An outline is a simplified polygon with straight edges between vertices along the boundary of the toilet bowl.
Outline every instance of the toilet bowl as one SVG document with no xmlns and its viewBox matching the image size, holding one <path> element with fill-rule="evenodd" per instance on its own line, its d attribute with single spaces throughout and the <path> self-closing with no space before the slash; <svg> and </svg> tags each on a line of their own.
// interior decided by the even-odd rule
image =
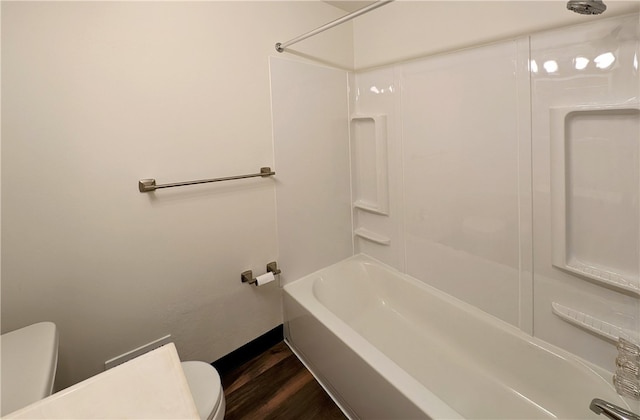
<svg viewBox="0 0 640 420">
<path fill-rule="evenodd" d="M 42 322 L 0 335 L 0 355 L 1 397 L 0 416 L 10 413 L 51 395 L 53 389 L 58 357 L 58 332 L 55 324 L 51 322 Z"/>
<path fill-rule="evenodd" d="M 226 405 L 219 374 L 213 366 L 204 362 L 198 361 L 187 361 L 181 363 L 188 384 L 201 420 L 223 420 Z"/>
</svg>

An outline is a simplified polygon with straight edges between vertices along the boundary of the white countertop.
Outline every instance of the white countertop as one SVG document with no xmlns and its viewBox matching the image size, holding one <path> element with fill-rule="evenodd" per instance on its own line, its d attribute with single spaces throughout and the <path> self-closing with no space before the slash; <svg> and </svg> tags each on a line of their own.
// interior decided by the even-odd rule
<svg viewBox="0 0 640 420">
<path fill-rule="evenodd" d="M 174 344 L 170 343 L 52 395 L 31 405 L 3 417 L 7 419 L 94 419 L 100 418 L 137 419 L 200 419 L 191 394 Z"/>
</svg>

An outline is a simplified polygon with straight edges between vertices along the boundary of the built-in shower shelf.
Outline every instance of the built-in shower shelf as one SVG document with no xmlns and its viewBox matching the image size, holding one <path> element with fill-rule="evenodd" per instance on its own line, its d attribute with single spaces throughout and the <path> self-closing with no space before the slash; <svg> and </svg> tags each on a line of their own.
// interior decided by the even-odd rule
<svg viewBox="0 0 640 420">
<path fill-rule="evenodd" d="M 550 108 L 550 172 L 552 255 L 552 262 L 554 266 L 600 285 L 640 297 L 640 228 L 637 205 L 640 195 L 640 162 L 638 158 L 640 147 L 640 104 L 636 101 L 614 104 L 588 104 Z"/>
<path fill-rule="evenodd" d="M 372 242 L 382 245 L 388 246 L 391 242 L 390 238 L 364 228 L 358 228 L 354 230 L 355 237 L 356 236 Z"/>
<path fill-rule="evenodd" d="M 369 212 L 380 215 L 389 216 L 389 208 L 388 173 L 387 150 L 387 128 L 385 115 L 363 115 L 357 114 L 351 116 L 351 143 L 352 183 L 354 199 L 354 207 Z"/>
<path fill-rule="evenodd" d="M 553 313 L 565 321 L 573 325 L 591 332 L 609 341 L 616 343 L 620 337 L 624 338 L 634 343 L 640 343 L 640 338 L 638 334 L 626 329 L 617 326 L 587 314 L 560 304 L 553 301 L 552 306 Z"/>
<path fill-rule="evenodd" d="M 640 127 L 640 104 L 624 102 L 619 104 L 581 105 L 550 108 L 551 160 L 551 208 L 552 264 L 561 269 L 610 288 L 640 296 L 640 277 L 639 266 L 640 244 L 637 202 L 640 195 L 640 162 L 638 158 Z"/>
<path fill-rule="evenodd" d="M 386 211 L 380 210 L 380 209 L 377 205 L 363 201 L 364 200 L 358 200 L 354 203 L 353 207 L 357 209 L 363 210 L 371 213 L 384 216 L 388 216 L 388 212 Z"/>
<path fill-rule="evenodd" d="M 561 268 L 570 272 L 581 275 L 599 283 L 629 292 L 634 294 L 640 297 L 640 286 L 636 282 L 627 280 L 622 276 L 618 274 L 585 265 L 574 263 L 570 263 Z"/>
</svg>

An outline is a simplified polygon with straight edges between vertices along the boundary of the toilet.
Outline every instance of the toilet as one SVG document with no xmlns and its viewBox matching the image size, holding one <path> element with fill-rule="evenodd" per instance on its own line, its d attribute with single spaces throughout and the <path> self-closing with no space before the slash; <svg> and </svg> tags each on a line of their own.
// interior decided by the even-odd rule
<svg viewBox="0 0 640 420">
<path fill-rule="evenodd" d="M 58 358 L 58 330 L 53 322 L 41 322 L 0 335 L 1 396 L 0 417 L 18 410 L 47 397 L 52 394 Z M 226 405 L 219 374 L 212 365 L 198 361 L 188 361 L 181 364 L 199 416 L 203 420 L 223 420 Z"/>
<path fill-rule="evenodd" d="M 226 405 L 219 374 L 213 366 L 207 363 L 199 361 L 188 361 L 180 363 L 183 370 L 197 409 L 201 420 L 223 420 Z"/>
<path fill-rule="evenodd" d="M 42 322 L 0 335 L 1 397 L 0 416 L 10 413 L 51 395 L 53 389 L 58 357 L 58 331 L 56 325 L 51 322 Z"/>
</svg>

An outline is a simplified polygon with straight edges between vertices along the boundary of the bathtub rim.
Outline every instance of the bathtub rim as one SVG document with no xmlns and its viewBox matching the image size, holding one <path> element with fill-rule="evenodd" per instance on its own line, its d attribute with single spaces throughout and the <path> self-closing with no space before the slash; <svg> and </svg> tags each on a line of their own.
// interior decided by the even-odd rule
<svg viewBox="0 0 640 420">
<path fill-rule="evenodd" d="M 579 369 L 585 369 L 589 371 L 609 389 L 615 393 L 615 389 L 609 379 L 613 373 L 574 354 L 534 336 L 528 334 L 517 327 L 503 320 L 430 285 L 396 269 L 364 253 L 359 253 L 313 272 L 283 286 L 283 299 L 285 293 L 308 311 L 312 313 L 320 323 L 351 349 L 357 348 L 366 350 L 364 354 L 357 352 L 360 357 L 375 371 L 389 380 L 405 397 L 434 418 L 463 419 L 464 417 L 426 387 L 354 330 L 344 321 L 318 301 L 313 291 L 314 281 L 331 268 L 352 261 L 377 265 L 406 282 L 434 295 L 457 308 L 479 318 L 495 328 L 501 329 L 507 333 L 559 358 Z M 615 403 L 633 411 L 634 402 L 621 396 Z M 427 392 L 416 392 L 416 386 Z M 294 343 L 288 342 L 289 347 L 295 347 Z M 387 362 L 392 366 L 384 366 Z"/>
<path fill-rule="evenodd" d="M 358 334 L 348 325 L 318 301 L 313 294 L 313 280 L 321 271 L 364 254 L 358 254 L 296 280 L 284 286 L 282 291 L 306 310 L 314 315 L 315 319 L 327 329 L 339 340 L 351 349 L 373 370 L 388 381 L 409 400 L 431 418 L 436 419 L 465 419 L 461 415 L 378 349 L 363 337 Z M 292 289 L 296 292 L 311 297 L 307 302 L 301 301 L 298 297 L 291 293 Z M 324 378 L 315 371 L 314 375 L 321 384 Z M 285 336 L 289 346 L 295 348 L 295 343 Z M 331 387 L 323 383 L 323 387 L 330 393 Z M 305 365 L 310 365 L 315 368 L 310 361 L 305 360 Z M 332 395 L 334 402 L 339 399 Z M 304 358 L 304 353 L 297 351 Z M 353 350 L 355 349 L 364 350 L 364 352 Z M 344 412 L 344 408 L 340 403 L 339 405 Z M 289 321 L 285 318 L 285 323 Z"/>
<path fill-rule="evenodd" d="M 302 302 L 285 290 L 286 294 L 305 310 L 313 315 L 316 321 L 329 331 L 334 337 L 348 347 L 371 369 L 390 383 L 407 399 L 425 413 L 425 418 L 433 419 L 460 420 L 466 419 L 432 392 L 364 338 L 358 334 L 340 319 L 316 301 L 317 307 L 310 309 Z M 350 418 L 358 418 L 349 405 L 347 401 L 343 401 L 342 395 L 335 389 L 303 351 L 298 348 L 290 337 L 287 324 L 289 320 L 285 319 L 285 341 L 292 350 L 346 415 Z M 321 319 L 326 316 L 336 319 Z M 321 310 L 320 316 L 318 314 L 315 310 Z M 359 351 L 353 350 L 358 347 Z"/>
</svg>

